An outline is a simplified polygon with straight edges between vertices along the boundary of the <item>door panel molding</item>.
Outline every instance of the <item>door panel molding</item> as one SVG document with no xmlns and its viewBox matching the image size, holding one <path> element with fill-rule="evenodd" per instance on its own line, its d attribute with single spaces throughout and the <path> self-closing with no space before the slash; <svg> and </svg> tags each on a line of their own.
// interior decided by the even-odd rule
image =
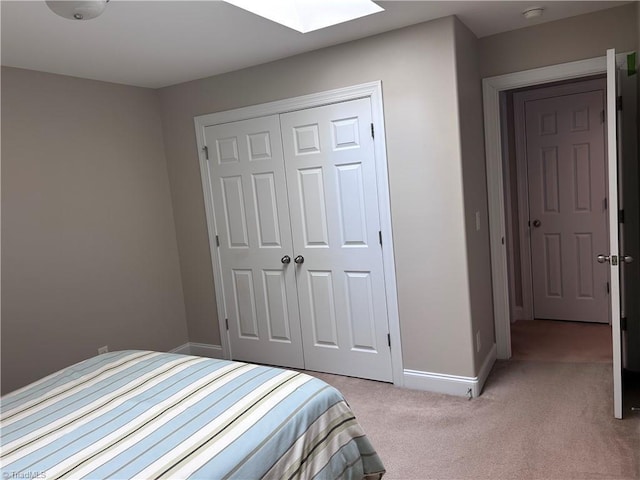
<svg viewBox="0 0 640 480">
<path fill-rule="evenodd" d="M 226 314 L 221 274 L 221 262 L 216 240 L 215 217 L 211 192 L 209 164 L 205 147 L 205 127 L 237 121 L 290 112 L 363 98 L 369 98 L 371 102 L 372 118 L 374 137 L 374 150 L 382 247 L 382 259 L 385 283 L 385 291 L 391 348 L 392 373 L 394 384 L 398 386 L 404 386 L 404 379 L 397 295 L 390 203 L 390 198 L 384 127 L 384 117 L 382 91 L 382 82 L 376 81 L 272 102 L 194 117 L 194 121 L 206 215 L 217 305 L 219 324 L 223 354 L 224 358 L 230 358 L 230 346 L 225 323 Z M 341 143 L 340 148 L 349 148 L 349 142 L 357 141 L 357 138 L 349 138 L 348 124 L 336 126 L 336 134 Z M 263 155 L 269 152 L 260 150 Z"/>
</svg>

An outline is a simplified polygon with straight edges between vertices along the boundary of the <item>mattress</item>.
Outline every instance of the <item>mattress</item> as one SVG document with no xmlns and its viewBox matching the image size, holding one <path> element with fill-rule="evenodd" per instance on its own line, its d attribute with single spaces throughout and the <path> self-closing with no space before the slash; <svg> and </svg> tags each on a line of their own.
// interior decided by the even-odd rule
<svg viewBox="0 0 640 480">
<path fill-rule="evenodd" d="M 347 479 L 380 478 L 385 471 L 382 463 L 342 395 L 323 381 L 303 373 L 264 366 L 184 355 L 144 351 L 118 351 L 88 359 L 7 395 L 1 399 L 1 446 L 0 467 L 3 478 L 40 478 L 141 479 L 164 478 L 230 479 Z"/>
</svg>

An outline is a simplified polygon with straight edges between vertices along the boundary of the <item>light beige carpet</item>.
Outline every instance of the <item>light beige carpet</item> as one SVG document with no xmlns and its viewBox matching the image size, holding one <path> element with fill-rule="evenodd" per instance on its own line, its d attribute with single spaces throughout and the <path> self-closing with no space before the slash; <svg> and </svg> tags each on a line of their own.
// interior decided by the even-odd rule
<svg viewBox="0 0 640 480">
<path fill-rule="evenodd" d="M 470 401 L 463 398 L 397 388 L 389 384 L 311 372 L 341 390 L 379 453 L 387 469 L 386 480 L 435 479 L 543 479 L 547 480 L 622 479 L 640 479 L 640 413 L 628 411 L 626 420 L 615 420 L 612 415 L 611 366 L 604 363 L 562 363 L 523 361 L 497 361 L 482 395 Z"/>
<path fill-rule="evenodd" d="M 520 320 L 511 325 L 512 360 L 523 360 L 565 362 L 587 362 L 612 363 L 612 345 L 611 326 L 607 324 L 537 320 L 524 321 Z"/>
</svg>

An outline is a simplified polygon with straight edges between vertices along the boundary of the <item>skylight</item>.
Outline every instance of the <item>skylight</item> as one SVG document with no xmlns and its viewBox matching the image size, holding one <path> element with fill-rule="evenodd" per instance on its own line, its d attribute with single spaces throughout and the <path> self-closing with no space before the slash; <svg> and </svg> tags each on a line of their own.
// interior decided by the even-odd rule
<svg viewBox="0 0 640 480">
<path fill-rule="evenodd" d="M 385 10 L 370 0 L 224 0 L 226 2 L 302 33 L 306 33 L 383 11 Z"/>
</svg>

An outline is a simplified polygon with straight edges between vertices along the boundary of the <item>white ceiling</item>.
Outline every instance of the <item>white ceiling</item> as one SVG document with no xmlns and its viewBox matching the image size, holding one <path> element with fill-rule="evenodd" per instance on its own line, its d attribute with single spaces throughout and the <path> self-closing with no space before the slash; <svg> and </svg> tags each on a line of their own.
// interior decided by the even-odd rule
<svg viewBox="0 0 640 480">
<path fill-rule="evenodd" d="M 560 1 L 538 0 L 508 1 L 376 1 L 384 8 L 384 12 L 311 33 L 301 34 L 220 1 L 147 1 L 111 0 L 103 14 L 96 19 L 85 21 L 66 20 L 53 14 L 42 0 L 20 1 L 1 0 L 1 60 L 4 65 L 132 85 L 156 88 L 239 69 L 449 15 L 456 15 L 479 37 L 621 5 L 628 1 Z M 543 6 L 546 12 L 541 19 L 527 20 L 520 13 L 529 6 Z"/>
</svg>

